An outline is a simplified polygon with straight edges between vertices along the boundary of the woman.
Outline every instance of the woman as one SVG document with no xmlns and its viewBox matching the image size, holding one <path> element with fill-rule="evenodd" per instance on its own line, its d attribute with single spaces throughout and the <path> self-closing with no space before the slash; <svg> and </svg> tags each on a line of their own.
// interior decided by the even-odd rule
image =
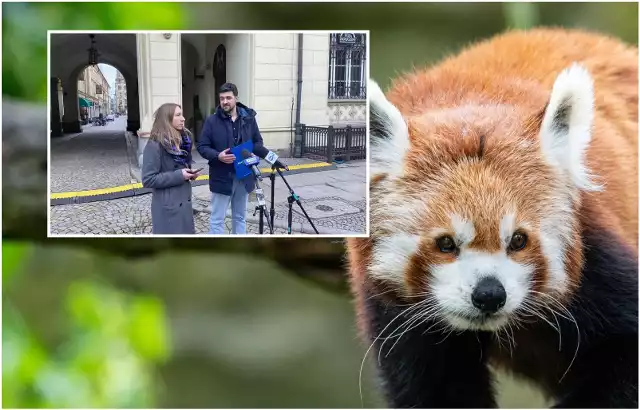
<svg viewBox="0 0 640 410">
<path fill-rule="evenodd" d="M 191 169 L 192 158 L 191 153 L 192 142 L 191 134 L 184 126 L 184 119 L 180 105 L 172 103 L 166 103 L 159 107 L 155 114 L 155 118 L 148 143 L 145 147 L 143 155 L 142 180 L 143 187 L 153 189 L 152 196 L 152 234 L 195 234 L 195 228 L 192 204 L 192 189 L 190 181 L 195 179 L 199 174 Z"/>
</svg>

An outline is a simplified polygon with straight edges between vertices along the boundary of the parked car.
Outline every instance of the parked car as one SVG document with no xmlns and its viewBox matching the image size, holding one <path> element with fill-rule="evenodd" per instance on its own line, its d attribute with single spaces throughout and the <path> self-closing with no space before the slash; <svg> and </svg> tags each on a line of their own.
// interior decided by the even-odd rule
<svg viewBox="0 0 640 410">
<path fill-rule="evenodd" d="M 110 114 L 106 116 L 106 120 L 109 121 L 114 121 L 114 119 L 115 119 L 113 114 Z"/>
</svg>

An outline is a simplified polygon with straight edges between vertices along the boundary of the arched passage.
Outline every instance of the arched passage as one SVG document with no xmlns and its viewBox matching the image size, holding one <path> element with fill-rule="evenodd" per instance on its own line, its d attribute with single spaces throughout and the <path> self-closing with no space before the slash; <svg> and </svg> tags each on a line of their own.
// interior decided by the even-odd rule
<svg viewBox="0 0 640 410">
<path fill-rule="evenodd" d="M 202 129 L 204 119 L 213 112 L 217 103 L 216 80 L 226 79 L 226 51 L 223 58 L 216 57 L 216 49 L 219 55 L 220 48 L 225 49 L 224 44 L 228 36 L 224 34 L 196 34 L 186 33 L 181 36 L 182 48 L 181 58 L 182 72 L 183 107 L 189 128 L 193 131 L 197 139 Z"/>
<path fill-rule="evenodd" d="M 227 72 L 227 52 L 229 48 L 227 43 L 233 36 L 219 33 L 211 34 L 196 34 L 186 33 L 181 35 L 182 43 L 182 74 L 183 104 L 188 124 L 198 139 L 204 119 L 213 113 L 218 103 L 217 90 L 224 82 L 234 80 L 243 85 L 243 81 Z M 241 59 L 243 53 L 248 55 L 248 49 L 241 52 L 236 52 L 236 60 L 247 64 L 248 61 Z"/>
<path fill-rule="evenodd" d="M 60 79 L 62 94 L 63 106 L 60 110 L 63 133 L 81 132 L 80 123 L 80 113 L 77 95 L 77 82 L 78 76 L 89 63 L 88 49 L 91 45 L 91 40 L 88 34 L 51 34 L 51 77 Z M 128 108 L 127 127 L 129 131 L 136 132 L 140 125 L 136 40 L 136 34 L 95 34 L 95 46 L 99 53 L 97 62 L 113 66 L 121 73 L 127 83 L 127 104 Z M 52 114 L 54 105 L 57 100 L 52 93 Z M 56 129 L 54 117 L 52 118 L 52 129 Z"/>
<path fill-rule="evenodd" d="M 114 98 L 116 77 L 121 76 L 118 70 L 114 67 L 110 65 L 101 63 L 94 66 L 88 65 L 80 71 L 76 79 L 78 90 L 77 96 L 79 105 L 79 117 L 82 125 L 86 125 L 101 115 L 107 116 L 115 112 L 114 108 L 115 104 Z"/>
</svg>

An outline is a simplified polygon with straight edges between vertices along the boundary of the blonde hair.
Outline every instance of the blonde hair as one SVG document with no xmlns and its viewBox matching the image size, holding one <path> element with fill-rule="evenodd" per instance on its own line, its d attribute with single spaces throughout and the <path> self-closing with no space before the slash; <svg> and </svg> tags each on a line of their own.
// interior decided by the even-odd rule
<svg viewBox="0 0 640 410">
<path fill-rule="evenodd" d="M 165 103 L 158 108 L 154 114 L 154 121 L 150 135 L 150 139 L 158 142 L 169 150 L 175 151 L 179 151 L 182 140 L 181 132 L 173 126 L 173 120 L 176 108 L 181 108 L 180 105 L 173 103 Z M 188 129 L 183 128 L 185 133 L 190 136 L 191 134 Z"/>
</svg>

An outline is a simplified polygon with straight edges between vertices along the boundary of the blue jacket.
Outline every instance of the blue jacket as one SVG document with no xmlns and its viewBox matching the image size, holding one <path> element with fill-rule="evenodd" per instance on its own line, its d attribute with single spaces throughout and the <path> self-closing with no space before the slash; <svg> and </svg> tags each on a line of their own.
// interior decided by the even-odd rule
<svg viewBox="0 0 640 410">
<path fill-rule="evenodd" d="M 211 192 L 227 195 L 231 195 L 233 180 L 235 173 L 234 165 L 221 162 L 218 158 L 219 153 L 233 146 L 233 131 L 231 117 L 225 113 L 219 105 L 214 114 L 210 115 L 205 121 L 202 132 L 197 143 L 197 149 L 201 156 L 208 160 L 209 170 L 209 184 Z M 240 122 L 238 130 L 239 138 L 239 144 L 252 140 L 254 145 L 253 153 L 263 159 L 269 151 L 264 147 L 262 137 L 255 119 L 256 111 L 238 102 L 236 107 Z M 250 193 L 255 186 L 255 178 L 249 177 L 245 186 Z"/>
</svg>

